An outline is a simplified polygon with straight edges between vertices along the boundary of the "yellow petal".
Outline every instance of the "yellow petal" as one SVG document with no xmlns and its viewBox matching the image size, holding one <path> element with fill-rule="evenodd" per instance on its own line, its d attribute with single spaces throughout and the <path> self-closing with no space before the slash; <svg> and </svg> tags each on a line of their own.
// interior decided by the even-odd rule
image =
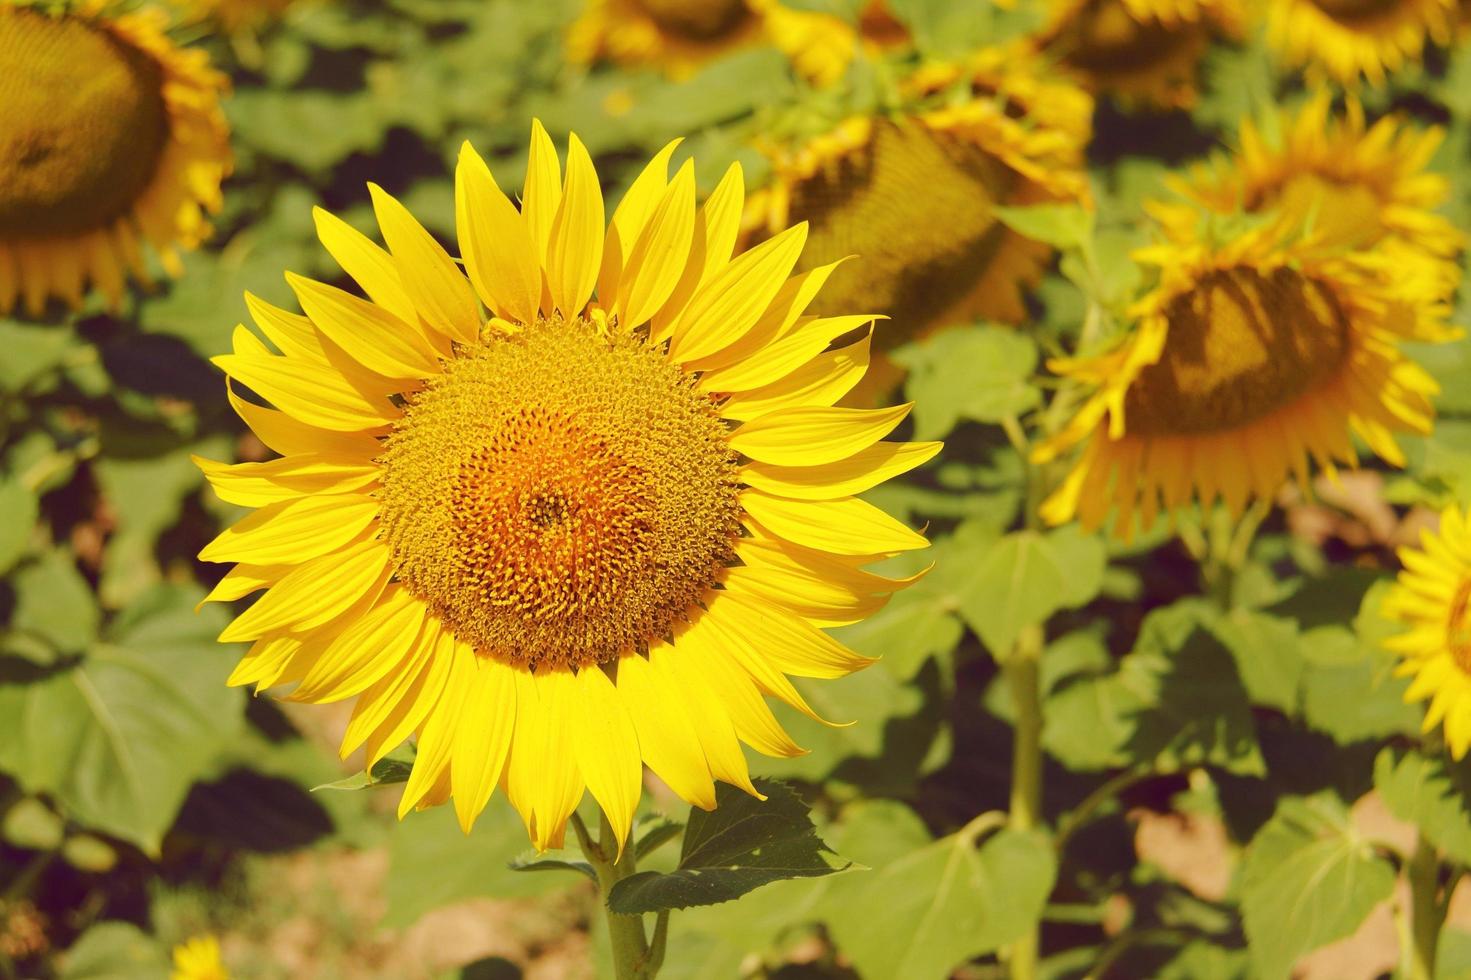
<svg viewBox="0 0 1471 980">
<path fill-rule="evenodd" d="M 696 726 L 696 734 L 714 777 L 738 787 L 762 799 L 750 780 L 749 769 L 732 722 L 709 678 L 700 674 L 696 667 L 701 640 L 683 634 L 676 636 L 674 646 L 660 646 L 650 650 L 650 663 L 656 672 L 664 672 L 667 686 L 678 692 L 689 706 L 692 715 L 699 720 Z M 687 643 L 691 650 L 681 648 Z"/>
<path fill-rule="evenodd" d="M 635 327 L 651 319 L 669 299 L 687 263 L 695 221 L 695 184 L 692 163 L 687 161 L 680 169 L 652 213 L 631 252 L 624 275 L 624 291 L 611 306 L 612 311 L 619 314 L 625 327 Z"/>
<path fill-rule="evenodd" d="M 318 453 L 365 458 L 371 458 L 381 452 L 381 443 L 369 432 L 341 432 L 323 429 L 297 420 L 281 412 L 244 401 L 234 391 L 232 386 L 227 383 L 227 399 L 239 417 L 269 449 L 285 456 L 314 454 Z"/>
<path fill-rule="evenodd" d="M 796 744 L 775 718 L 756 683 L 725 651 L 715 645 L 702 652 L 697 668 L 720 693 L 721 699 L 739 739 L 765 755 L 791 759 L 808 753 Z"/>
<path fill-rule="evenodd" d="M 830 724 L 814 711 L 781 670 L 775 666 L 766 653 L 754 645 L 752 639 L 721 619 L 721 603 L 716 602 L 696 623 L 703 628 L 709 646 L 730 658 L 764 692 L 776 697 L 813 720 L 825 724 Z"/>
<path fill-rule="evenodd" d="M 603 257 L 598 283 L 598 294 L 603 305 L 612 308 L 611 299 L 620 295 L 620 281 L 635 243 L 643 232 L 650 215 L 663 196 L 666 189 L 668 162 L 682 139 L 676 138 L 668 143 L 652 158 L 625 192 L 611 219 L 604 242 Z"/>
<path fill-rule="evenodd" d="M 808 466 L 777 466 L 759 462 L 749 463 L 741 469 L 742 482 L 773 495 L 796 499 L 828 499 L 859 494 L 877 485 L 923 464 L 939 452 L 943 444 L 939 442 L 909 443 L 880 442 L 837 462 Z"/>
<path fill-rule="evenodd" d="M 371 300 L 407 324 L 418 323 L 418 313 L 409 295 L 403 286 L 397 266 L 389 254 L 346 222 L 320 207 L 313 207 L 313 213 L 319 240 L 343 269 L 364 291 Z M 448 349 L 441 349 L 441 353 L 448 353 Z"/>
<path fill-rule="evenodd" d="M 361 693 L 403 660 L 420 632 L 427 610 L 421 601 L 396 584 L 384 592 L 377 606 L 350 626 L 326 648 L 287 700 L 316 703 L 331 703 Z"/>
<path fill-rule="evenodd" d="M 442 694 L 426 718 L 417 740 L 417 752 L 414 764 L 398 807 L 399 820 L 421 803 L 443 776 L 448 774 L 453 740 L 461 722 L 462 709 L 471 672 L 479 668 L 473 653 L 455 641 L 447 632 L 442 632 L 435 655 L 449 658 L 451 662 Z"/>
<path fill-rule="evenodd" d="M 287 575 L 294 566 L 281 564 L 269 565 L 235 564 L 196 606 L 196 613 L 208 602 L 232 602 L 254 592 L 268 587 Z"/>
<path fill-rule="evenodd" d="M 513 747 L 506 775 L 506 792 L 525 822 L 533 844 L 540 851 L 562 845 L 566 821 L 582 796 L 584 785 L 570 742 L 570 711 L 572 707 L 568 690 L 572 675 L 564 671 L 553 671 L 537 676 L 521 669 L 515 672 L 518 702 Z"/>
<path fill-rule="evenodd" d="M 650 339 L 656 344 L 669 338 L 695 291 L 728 263 L 738 233 L 744 194 L 741 167 L 734 162 L 696 217 L 690 252 L 684 271 L 672 295 L 653 320 Z"/>
<path fill-rule="evenodd" d="M 378 222 L 400 275 L 401 282 L 419 314 L 430 327 L 464 344 L 478 341 L 480 322 L 479 306 L 469 282 L 444 249 L 402 204 L 376 184 L 370 183 L 369 188 Z"/>
<path fill-rule="evenodd" d="M 336 551 L 354 540 L 376 520 L 379 506 L 375 499 L 357 494 L 342 494 L 303 497 L 261 507 L 221 533 L 198 553 L 201 560 L 215 562 L 246 562 L 256 564 L 299 563 Z"/>
<path fill-rule="evenodd" d="M 546 272 L 554 305 L 567 318 L 579 316 L 591 296 L 601 263 L 605 214 L 601 190 L 592 161 L 578 137 L 573 133 L 569 138 L 566 181 L 550 234 Z"/>
<path fill-rule="evenodd" d="M 871 338 L 870 333 L 856 343 L 820 354 L 798 369 L 770 384 L 731 395 L 720 407 L 721 417 L 737 421 L 746 421 L 775 410 L 788 407 L 832 405 L 850 391 L 862 378 L 868 370 Z"/>
<path fill-rule="evenodd" d="M 260 640 L 255 643 L 234 669 L 226 682 L 227 686 L 233 687 L 257 684 L 260 689 L 270 687 L 286 669 L 291 660 L 304 650 L 302 639 L 289 636 L 279 636 Z"/>
<path fill-rule="evenodd" d="M 571 719 L 573 745 L 579 767 L 590 791 L 601 807 L 617 837 L 620 860 L 641 793 L 642 781 L 642 761 L 638 736 L 624 704 L 613 684 L 602 670 L 594 666 L 584 668 L 577 673 L 571 687 L 573 698 Z"/>
<path fill-rule="evenodd" d="M 925 538 L 865 501 L 852 497 L 821 501 L 794 501 L 768 495 L 754 489 L 748 489 L 741 494 L 742 506 L 750 516 L 771 534 L 797 544 L 838 555 L 881 555 L 928 547 Z"/>
<path fill-rule="evenodd" d="M 255 391 L 293 418 L 317 427 L 339 431 L 360 431 L 381 427 L 399 417 L 400 411 L 386 399 L 369 397 L 352 386 L 335 370 L 292 358 L 267 355 L 231 355 L 218 355 L 210 360 L 231 377 Z"/>
<path fill-rule="evenodd" d="M 681 798 L 708 811 L 715 808 L 715 790 L 707 761 L 682 696 L 643 656 L 631 655 L 619 659 L 617 683 L 619 696 L 627 706 L 638 735 L 642 756 L 650 768 Z"/>
<path fill-rule="evenodd" d="M 467 141 L 462 146 L 456 173 L 456 212 L 460 246 L 470 278 L 487 308 L 512 321 L 528 324 L 535 321 L 541 294 L 540 253 L 535 250 L 530 233 L 519 212 L 497 185 L 489 167 Z"/>
<path fill-rule="evenodd" d="M 389 378 L 418 379 L 439 373 L 438 355 L 418 326 L 404 322 L 383 308 L 344 291 L 288 272 L 286 278 L 306 313 L 321 331 L 355 360 L 370 370 Z"/>
<path fill-rule="evenodd" d="M 844 260 L 838 260 L 787 279 L 770 303 L 755 326 L 733 344 L 708 358 L 686 363 L 687 370 L 705 371 L 743 362 L 765 347 L 790 333 L 814 298 Z"/>
<path fill-rule="evenodd" d="M 247 290 L 245 294 L 246 304 L 255 323 L 270 341 L 283 354 L 323 365 L 328 363 L 321 339 L 311 321 L 307 317 L 290 313 L 262 300 Z M 244 352 L 237 349 L 236 353 Z"/>
<path fill-rule="evenodd" d="M 883 409 L 858 409 L 834 407 L 803 407 L 779 410 L 745 423 L 730 434 L 728 441 L 732 448 L 756 461 L 777 466 L 812 467 L 845 459 L 869 447 L 893 430 L 909 412 L 911 405 L 905 404 Z"/>
<path fill-rule="evenodd" d="M 439 622 L 432 617 L 426 617 L 418 634 L 404 658 L 358 697 L 339 749 L 340 758 L 345 759 L 361 745 L 373 731 L 398 709 L 402 700 L 425 672 L 434 656 L 442 635 Z M 369 771 L 376 760 L 370 758 L 365 761 L 365 771 Z"/>
<path fill-rule="evenodd" d="M 274 631 L 304 632 L 327 623 L 356 605 L 371 606 L 388 582 L 390 551 L 384 543 L 374 538 L 300 565 L 274 585 L 253 605 L 233 621 L 218 637 L 221 642 L 249 640 Z"/>
<path fill-rule="evenodd" d="M 368 734 L 365 743 L 366 762 L 370 768 L 406 740 L 413 732 L 421 728 L 430 711 L 434 710 L 442 698 L 454 658 L 454 637 L 441 627 L 428 663 L 418 673 L 414 681 L 385 719 Z"/>
<path fill-rule="evenodd" d="M 375 482 L 381 474 L 381 467 L 364 456 L 328 453 L 303 453 L 261 463 L 254 462 L 227 464 L 191 455 L 192 461 L 200 468 L 220 499 L 240 506 L 255 507 L 308 495 L 347 493 L 360 490 Z"/>
<path fill-rule="evenodd" d="M 464 832 L 469 833 L 502 777 L 515 725 L 517 707 L 516 684 L 513 669 L 497 661 L 486 658 L 476 658 L 477 668 L 473 673 L 467 688 L 461 722 L 454 736 L 451 767 L 456 815 Z"/>
<path fill-rule="evenodd" d="M 879 318 L 864 314 L 826 318 L 804 318 L 793 331 L 754 353 L 744 361 L 705 371 L 700 380 L 700 389 L 712 392 L 741 392 L 776 383 L 808 363 L 837 339 Z"/>
<path fill-rule="evenodd" d="M 755 325 L 780 290 L 805 245 L 808 227 L 805 222 L 786 230 L 737 257 L 697 290 L 675 329 L 669 356 L 678 363 L 699 360 L 730 346 Z"/>
<path fill-rule="evenodd" d="M 536 249 L 538 263 L 545 263 L 554 219 L 560 204 L 562 182 L 560 166 L 555 147 L 540 121 L 533 118 L 527 170 L 522 189 L 522 214 Z"/>
<path fill-rule="evenodd" d="M 875 663 L 873 659 L 861 656 L 827 634 L 786 613 L 776 606 L 757 597 L 725 593 L 712 600 L 711 607 L 719 606 L 720 621 L 744 637 L 772 661 L 777 668 L 789 675 L 831 679 L 845 676 Z"/>
</svg>

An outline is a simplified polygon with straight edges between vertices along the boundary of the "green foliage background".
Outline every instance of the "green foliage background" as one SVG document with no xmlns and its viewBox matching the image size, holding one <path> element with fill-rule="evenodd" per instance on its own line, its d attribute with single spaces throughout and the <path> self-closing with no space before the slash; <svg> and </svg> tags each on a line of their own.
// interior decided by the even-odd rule
<svg viewBox="0 0 1471 980">
<path fill-rule="evenodd" d="M 1045 357 L 1070 346 L 1086 316 L 1118 324 L 1143 275 L 1126 254 L 1147 239 L 1139 206 L 1170 169 L 1231 140 L 1242 114 L 1303 99 L 1301 80 L 1279 73 L 1255 36 L 1207 55 L 1202 100 L 1192 113 L 1138 114 L 1101 102 L 1092 165 L 1096 218 L 1065 210 L 1010 214 L 1013 225 L 1064 250 L 1035 296 L 1036 324 L 1021 330 L 974 323 L 901 350 L 914 437 L 948 442 L 936 464 L 870 497 L 932 536 L 933 573 L 840 638 L 883 662 L 843 681 L 797 684 L 819 713 L 857 723 L 837 729 L 782 715 L 808 756 L 754 762 L 756 773 L 791 785 L 844 873 L 764 885 L 737 901 L 677 913 L 663 977 L 716 977 L 775 971 L 816 935 L 823 953 L 796 975 L 886 978 L 977 976 L 1041 920 L 1045 976 L 1283 977 L 1304 953 L 1350 934 L 1391 890 L 1407 856 L 1362 830 L 1353 809 L 1371 791 L 1459 870 L 1471 865 L 1471 778 L 1419 735 L 1420 710 L 1403 704 L 1377 603 L 1396 566 L 1388 548 L 1339 536 L 1314 545 L 1274 513 L 1222 588 L 1164 528 L 1131 544 L 1027 525 L 1028 468 L 1004 429 L 1046 411 Z M 778 107 L 819 114 L 862 102 L 874 80 L 860 64 L 839 96 L 807 91 L 775 50 L 738 51 L 679 84 L 646 72 L 582 71 L 564 63 L 560 38 L 577 0 L 347 0 L 300 5 L 281 26 L 233 42 L 195 30 L 192 39 L 232 71 L 237 89 L 227 105 L 238 162 L 211 246 L 188 257 L 186 275 L 110 315 L 98 308 L 0 325 L 0 919 L 28 901 L 45 917 L 49 952 L 10 966 L 15 976 L 161 977 L 167 946 L 195 931 L 230 929 L 208 906 L 183 918 L 149 911 L 152 897 L 190 884 L 208 893 L 250 854 L 343 847 L 388 850 L 384 930 L 407 928 L 433 909 L 474 896 L 536 896 L 579 879 L 507 867 L 526 845 L 518 818 L 497 799 L 467 840 L 443 809 L 395 825 L 369 793 L 306 792 L 343 772 L 270 702 L 223 685 L 239 649 L 214 643 L 226 613 L 193 607 L 220 572 L 192 557 L 237 511 L 207 493 L 190 454 L 229 459 L 248 446 L 207 357 L 226 350 L 247 291 L 290 306 L 283 270 L 332 280 L 338 273 L 314 239 L 310 208 L 319 203 L 372 233 L 366 180 L 382 183 L 439 235 L 453 234 L 452 159 L 465 138 L 494 160 L 502 184 L 518 185 L 532 115 L 559 137 L 574 128 L 598 160 L 611 200 L 653 150 L 681 134 L 706 191 L 733 158 L 758 185 L 765 166 L 748 142 Z M 1412 466 L 1382 483 L 1397 508 L 1471 503 L 1471 348 L 1463 343 L 1414 351 L 1444 388 L 1435 434 L 1409 441 Z M 1460 49 L 1398 74 L 1391 88 L 1365 94 L 1370 112 L 1407 111 L 1450 132 L 1434 167 L 1454 180 L 1453 219 L 1471 225 L 1471 51 Z M 998 662 L 1025 636 L 1042 645 L 1045 828 L 1000 828 L 984 817 L 1009 807 L 1014 714 Z M 1129 811 L 1135 808 L 1221 822 L 1232 866 L 1225 893 L 1203 897 L 1137 850 Z M 945 0 L 892 0 L 926 55 L 948 56 L 1025 27 L 1025 16 L 982 16 Z M 1439 976 L 1471 976 L 1471 934 L 1444 933 Z M 278 976 L 265 949 L 243 975 Z M 1221 534 L 1217 514 L 1192 519 L 1203 538 Z M 851 15 L 853 3 L 808 4 Z"/>
</svg>

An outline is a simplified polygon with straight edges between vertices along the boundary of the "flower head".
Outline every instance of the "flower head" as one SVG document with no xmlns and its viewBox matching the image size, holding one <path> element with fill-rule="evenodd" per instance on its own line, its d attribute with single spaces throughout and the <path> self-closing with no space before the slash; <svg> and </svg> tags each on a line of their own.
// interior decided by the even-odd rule
<svg viewBox="0 0 1471 980">
<path fill-rule="evenodd" d="M 1287 65 L 1306 68 L 1311 75 L 1328 78 L 1345 85 L 1355 85 L 1366 79 L 1372 86 L 1382 86 L 1390 74 L 1409 64 L 1418 63 L 1428 41 L 1445 42 L 1451 36 L 1455 15 L 1455 0 L 1277 0 L 1268 6 L 1267 39 Z"/>
</svg>

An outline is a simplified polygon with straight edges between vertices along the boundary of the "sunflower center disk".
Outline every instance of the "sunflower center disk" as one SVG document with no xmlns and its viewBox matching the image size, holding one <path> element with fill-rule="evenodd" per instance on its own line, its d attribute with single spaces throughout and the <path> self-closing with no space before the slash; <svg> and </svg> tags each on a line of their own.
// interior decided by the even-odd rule
<svg viewBox="0 0 1471 980">
<path fill-rule="evenodd" d="M 884 347 L 896 346 L 964 297 L 989 268 L 1007 239 L 1006 228 L 996 218 L 994 206 L 1004 200 L 1017 176 L 1010 168 L 982 149 L 912 123 L 903 126 L 876 121 L 868 145 L 829 165 L 793 188 L 789 220 L 812 223 L 800 266 L 806 270 L 857 254 L 864 260 L 838 269 L 808 311 L 827 315 L 856 310 L 888 314 L 894 322 L 876 335 Z"/>
<path fill-rule="evenodd" d="M 1454 661 L 1464 673 L 1471 675 L 1471 578 L 1461 583 L 1451 602 L 1447 623 L 1447 646 Z"/>
<path fill-rule="evenodd" d="M 128 212 L 152 179 L 169 133 L 162 93 L 162 72 L 154 60 L 76 17 L 55 18 L 26 8 L 0 6 L 0 175 L 0 235 L 22 237 L 74 234 L 102 227 Z"/>
<path fill-rule="evenodd" d="M 638 4 L 659 27 L 671 33 L 698 40 L 714 39 L 734 29 L 751 15 L 745 0 L 635 0 Z"/>
<path fill-rule="evenodd" d="M 1144 369 L 1129 389 L 1124 405 L 1128 431 L 1145 436 L 1198 434 L 1225 431 L 1250 423 L 1288 404 L 1337 372 L 1349 349 L 1349 323 L 1335 297 L 1324 286 L 1286 268 L 1267 273 L 1239 268 L 1214 272 L 1202 278 L 1196 288 L 1176 298 L 1166 310 L 1168 333 L 1160 360 Z"/>
<path fill-rule="evenodd" d="M 1144 23 L 1136 20 L 1119 0 L 1096 0 L 1075 18 L 1058 41 L 1059 51 L 1064 60 L 1073 67 L 1087 72 L 1104 74 L 1116 71 L 1134 72 L 1162 61 L 1188 38 L 1189 28 L 1172 30 L 1157 22 Z"/>
<path fill-rule="evenodd" d="M 734 541 L 739 532 L 738 457 L 727 447 L 725 425 L 683 372 L 637 338 L 603 336 L 585 321 L 540 321 L 519 335 L 465 351 L 409 403 L 386 443 L 380 526 L 394 556 L 397 578 L 480 653 L 518 666 L 563 669 L 607 663 L 670 633 L 734 559 Z"/>
<path fill-rule="evenodd" d="M 1393 11 L 1400 6 L 1408 6 L 1405 0 L 1313 0 L 1314 5 L 1336 20 L 1349 21 L 1373 18 Z"/>
</svg>

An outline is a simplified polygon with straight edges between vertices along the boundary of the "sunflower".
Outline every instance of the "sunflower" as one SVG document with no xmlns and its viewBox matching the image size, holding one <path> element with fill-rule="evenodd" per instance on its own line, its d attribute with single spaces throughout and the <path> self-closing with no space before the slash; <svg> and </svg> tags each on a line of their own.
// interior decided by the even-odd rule
<svg viewBox="0 0 1471 980">
<path fill-rule="evenodd" d="M 19 297 L 34 316 L 52 295 L 80 307 L 87 284 L 95 285 L 114 306 L 120 302 L 128 272 L 145 283 L 150 279 L 140 246 L 146 241 L 157 251 L 168 274 L 181 273 L 178 249 L 195 247 L 210 231 L 203 213 L 220 208 L 220 185 L 230 166 L 228 130 L 217 100 L 228 84 L 201 52 L 176 49 L 161 31 L 166 18 L 156 10 L 113 16 L 102 15 L 103 0 L 88 0 L 56 15 L 12 0 L 0 2 L 0 174 L 0 315 L 12 309 Z"/>
<path fill-rule="evenodd" d="M 418 752 L 399 812 L 452 799 L 467 831 L 500 783 L 540 849 L 561 844 L 566 821 L 587 787 L 623 840 L 639 798 L 642 762 L 692 805 L 714 806 L 714 778 L 754 792 L 739 742 L 776 757 L 800 754 L 762 698 L 768 694 L 813 715 L 787 676 L 838 677 L 869 664 L 821 630 L 864 619 L 906 583 L 864 569 L 876 559 L 927 546 L 924 538 L 854 495 L 928 460 L 940 445 L 885 441 L 909 406 L 869 411 L 831 407 L 865 372 L 868 342 L 833 345 L 872 316 L 815 317 L 804 312 L 833 267 L 788 277 L 808 236 L 802 224 L 733 257 L 744 188 L 736 165 L 698 211 L 691 162 L 667 180 L 670 143 L 633 184 L 606 228 L 598 178 L 582 144 L 572 136 L 564 173 L 547 133 L 536 124 L 519 213 L 468 144 L 456 170 L 457 227 L 466 274 L 393 197 L 371 187 L 386 251 L 325 212 L 316 213 L 321 240 L 370 298 L 290 275 L 305 317 L 248 298 L 256 323 L 280 354 L 240 326 L 233 354 L 214 359 L 231 380 L 274 404 L 270 409 L 228 391 L 237 412 L 281 458 L 265 463 L 200 463 L 222 499 L 258 509 L 204 548 L 202 559 L 236 563 L 209 598 L 226 601 L 269 588 L 220 638 L 255 641 L 230 683 L 295 686 L 291 700 L 322 703 L 358 697 L 341 750 L 365 746 L 369 766 L 415 732 Z"/>
<path fill-rule="evenodd" d="M 1172 108 L 1189 108 L 1197 97 L 1196 78 L 1200 60 L 1216 36 L 1238 36 L 1245 18 L 1241 0 L 1051 0 L 1049 20 L 1035 43 L 1083 80 L 1094 93 L 1112 95 L 1125 102 Z"/>
<path fill-rule="evenodd" d="M 208 935 L 193 938 L 173 949 L 173 969 L 170 980 L 229 980 L 229 975 L 223 963 L 220 945 L 215 936 Z"/>
<path fill-rule="evenodd" d="M 867 0 L 857 12 L 856 24 L 833 15 L 793 7 L 776 0 L 752 0 L 762 12 L 771 42 L 788 56 L 800 74 L 818 85 L 832 84 L 842 77 L 860 50 L 874 55 L 908 46 L 912 41 L 907 27 L 895 16 L 886 0 Z"/>
<path fill-rule="evenodd" d="M 1207 240 L 1175 241 L 1141 251 L 1138 259 L 1160 267 L 1160 283 L 1135 307 L 1139 325 L 1118 346 L 1099 355 L 1053 362 L 1053 370 L 1094 390 L 1063 430 L 1040 446 L 1034 459 L 1045 463 L 1080 442 L 1084 451 L 1061 486 L 1044 504 L 1044 517 L 1057 524 L 1078 516 L 1089 529 L 1101 524 L 1112 507 L 1117 511 L 1115 534 L 1131 535 L 1137 515 L 1147 529 L 1161 508 L 1171 512 L 1196 500 L 1205 507 L 1220 499 L 1237 516 L 1252 499 L 1269 499 L 1291 475 L 1306 486 L 1310 459 L 1327 471 L 1356 464 L 1355 434 L 1380 458 L 1399 467 L 1404 461 L 1395 434 L 1430 431 L 1436 383 L 1398 349 L 1401 340 L 1449 340 L 1458 335 L 1442 325 L 1447 306 L 1420 280 L 1390 286 L 1382 255 L 1316 246 L 1292 221 L 1266 221 L 1219 244 Z"/>
<path fill-rule="evenodd" d="M 587 0 L 583 12 L 568 29 L 566 55 L 569 61 L 587 65 L 605 59 L 623 67 L 652 66 L 675 78 L 687 77 L 705 63 L 735 50 L 765 42 L 766 30 L 760 0 Z"/>
<path fill-rule="evenodd" d="M 1267 135 L 1250 120 L 1242 122 L 1239 151 L 1168 179 L 1172 189 L 1190 202 L 1179 207 L 1157 206 L 1154 213 L 1167 228 L 1184 228 L 1187 236 L 1201 208 L 1221 214 L 1256 213 L 1282 208 L 1312 216 L 1314 230 L 1322 239 L 1348 247 L 1381 251 L 1393 276 L 1424 275 L 1434 282 L 1444 299 L 1453 296 L 1462 274 L 1459 256 L 1465 237 L 1439 210 L 1451 196 L 1448 179 L 1425 169 L 1445 136 L 1439 128 L 1416 130 L 1388 116 L 1368 126 L 1361 104 L 1350 98 L 1344 116 L 1333 115 L 1329 93 L 1321 92 L 1295 115 L 1284 112 L 1268 122 Z"/>
<path fill-rule="evenodd" d="M 1023 51 L 996 48 L 981 51 L 964 64 L 926 67 L 905 82 L 901 99 L 911 108 L 893 116 L 853 116 L 829 131 L 807 140 L 762 145 L 774 168 L 768 187 L 753 195 L 745 219 L 753 237 L 770 236 L 794 221 L 809 221 L 812 230 L 799 268 L 818 268 L 856 254 L 863 262 L 839 269 L 816 304 L 818 312 L 857 308 L 876 310 L 893 318 L 878 331 L 877 344 L 885 351 L 943 326 L 979 316 L 1016 324 L 1026 317 L 1023 292 L 1039 279 L 1051 257 L 1051 248 L 1021 236 L 999 221 L 994 207 L 1089 200 L 1083 157 L 1091 126 L 1092 99 L 1074 86 L 1048 79 Z M 875 375 L 893 382 L 892 370 L 880 363 Z"/>
<path fill-rule="evenodd" d="M 282 18 L 286 12 L 298 0 L 175 0 L 188 18 L 215 23 L 227 33 L 233 35 L 255 31 Z"/>
<path fill-rule="evenodd" d="M 1422 530 L 1421 549 L 1401 548 L 1398 553 L 1405 566 L 1380 608 L 1385 616 L 1409 628 L 1385 641 L 1386 647 L 1403 657 L 1396 674 L 1415 678 L 1405 695 L 1407 701 L 1430 700 L 1424 721 L 1425 732 L 1442 723 L 1445 740 L 1455 760 L 1463 759 L 1471 745 L 1471 517 L 1452 506 L 1442 513 L 1438 533 Z"/>
<path fill-rule="evenodd" d="M 1311 76 L 1325 76 L 1345 85 L 1357 85 L 1363 78 L 1376 87 L 1385 83 L 1388 74 L 1419 60 L 1428 41 L 1446 42 L 1454 24 L 1456 0 L 1272 0 L 1267 18 L 1267 40 L 1287 65 L 1306 68 Z"/>
</svg>

